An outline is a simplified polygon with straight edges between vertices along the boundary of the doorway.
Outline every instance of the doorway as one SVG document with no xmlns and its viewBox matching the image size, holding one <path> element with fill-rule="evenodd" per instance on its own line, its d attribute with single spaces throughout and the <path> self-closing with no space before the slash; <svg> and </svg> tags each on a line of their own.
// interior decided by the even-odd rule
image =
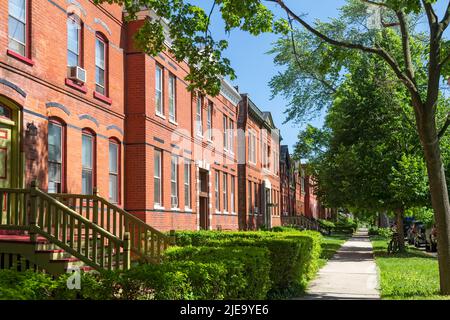
<svg viewBox="0 0 450 320">
<path fill-rule="evenodd" d="M 20 186 L 21 179 L 20 168 L 19 143 L 18 135 L 19 121 L 18 109 L 9 106 L 0 99 L 0 188 L 16 188 Z"/>
<path fill-rule="evenodd" d="M 208 175 L 208 171 L 201 169 L 200 168 L 199 173 L 200 186 L 199 199 L 199 226 L 201 230 L 209 230 L 209 199 Z"/>
</svg>

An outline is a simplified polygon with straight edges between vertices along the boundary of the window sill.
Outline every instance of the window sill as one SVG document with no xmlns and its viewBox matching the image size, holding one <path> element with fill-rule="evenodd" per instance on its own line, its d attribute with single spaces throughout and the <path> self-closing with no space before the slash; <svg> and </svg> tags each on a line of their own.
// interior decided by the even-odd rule
<svg viewBox="0 0 450 320">
<path fill-rule="evenodd" d="M 207 140 L 207 143 L 212 144 L 213 144 L 213 142 L 209 137 Z"/>
<path fill-rule="evenodd" d="M 193 210 L 191 208 L 187 207 L 185 207 L 185 211 L 187 212 L 191 212 L 192 214 Z"/>
<path fill-rule="evenodd" d="M 7 51 L 7 55 L 12 57 L 30 66 L 34 66 L 35 62 L 32 60 L 20 54 L 8 49 Z"/>
<path fill-rule="evenodd" d="M 166 118 L 163 114 L 156 112 L 155 115 L 160 118 L 166 120 Z"/>
<path fill-rule="evenodd" d="M 222 214 L 222 212 L 221 211 L 217 211 L 216 209 L 215 214 Z"/>
<path fill-rule="evenodd" d="M 165 208 L 163 206 L 155 205 L 154 206 L 154 210 L 165 210 Z"/>
<path fill-rule="evenodd" d="M 66 77 L 65 82 L 66 86 L 68 86 L 72 88 L 85 94 L 87 93 L 87 89 L 85 85 L 81 85 L 67 78 Z"/>
<path fill-rule="evenodd" d="M 174 211 L 179 212 L 180 210 L 180 208 L 176 207 L 172 208 L 171 207 L 171 211 Z"/>
<path fill-rule="evenodd" d="M 169 119 L 169 123 L 170 123 L 174 125 L 178 126 L 178 123 L 175 121 Z"/>
<path fill-rule="evenodd" d="M 112 103 L 112 99 L 101 94 L 95 91 L 94 90 L 93 97 L 109 105 L 113 104 Z"/>
<path fill-rule="evenodd" d="M 198 133 L 197 132 L 196 137 L 202 139 L 204 138 L 203 135 L 202 135 Z"/>
</svg>

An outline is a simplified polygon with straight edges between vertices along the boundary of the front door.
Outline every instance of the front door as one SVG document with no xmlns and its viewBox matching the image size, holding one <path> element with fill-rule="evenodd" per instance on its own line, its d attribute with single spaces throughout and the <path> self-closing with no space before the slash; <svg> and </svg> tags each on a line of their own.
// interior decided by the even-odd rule
<svg viewBox="0 0 450 320">
<path fill-rule="evenodd" d="M 12 128 L 8 125 L 4 124 L 0 122 L 0 188 L 11 188 L 12 162 L 12 138 L 11 136 L 12 132 Z"/>
</svg>

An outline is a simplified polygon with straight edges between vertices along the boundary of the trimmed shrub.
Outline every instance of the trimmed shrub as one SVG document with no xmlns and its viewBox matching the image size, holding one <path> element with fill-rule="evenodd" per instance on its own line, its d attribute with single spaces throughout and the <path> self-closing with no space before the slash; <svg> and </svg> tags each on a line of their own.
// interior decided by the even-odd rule
<svg viewBox="0 0 450 320">
<path fill-rule="evenodd" d="M 270 269 L 269 253 L 267 249 L 263 248 L 247 247 L 235 247 L 231 246 L 223 247 L 201 247 L 188 246 L 186 247 L 173 247 L 168 249 L 165 254 L 165 260 L 170 262 L 177 261 L 190 261 L 206 263 L 212 263 L 220 265 L 226 273 L 221 277 L 224 281 L 221 285 L 214 288 L 217 290 L 223 290 L 223 292 L 217 292 L 215 295 L 225 299 L 265 299 L 271 286 L 269 275 Z M 206 295 L 205 299 L 212 299 Z M 194 268 L 193 272 L 196 272 Z"/>
<path fill-rule="evenodd" d="M 318 262 L 321 251 L 321 243 L 322 237 L 320 233 L 313 231 L 296 231 L 287 230 L 283 232 L 221 232 L 213 231 L 193 232 L 189 231 L 185 232 L 177 232 L 176 237 L 178 245 L 187 244 L 197 246 L 197 245 L 215 247 L 234 246 L 243 246 L 264 247 L 268 249 L 270 253 L 269 257 L 271 266 L 270 277 L 272 283 L 272 287 L 269 294 L 270 297 L 285 296 L 284 292 L 290 292 L 293 294 L 303 290 L 308 282 L 316 274 L 318 267 Z"/>
</svg>

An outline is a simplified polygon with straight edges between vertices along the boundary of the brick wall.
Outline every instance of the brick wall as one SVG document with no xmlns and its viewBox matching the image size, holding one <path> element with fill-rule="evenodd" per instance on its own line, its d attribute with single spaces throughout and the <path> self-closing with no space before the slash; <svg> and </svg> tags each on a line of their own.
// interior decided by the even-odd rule
<svg viewBox="0 0 450 320">
<path fill-rule="evenodd" d="M 1 102 L 21 111 L 22 120 L 20 126 L 21 152 L 25 162 L 23 185 L 28 185 L 32 179 L 37 179 L 41 188 L 46 190 L 48 178 L 47 169 L 47 135 L 48 119 L 53 118 L 61 120 L 66 127 L 65 184 L 63 191 L 74 193 L 81 193 L 81 133 L 83 128 L 88 128 L 95 132 L 97 140 L 95 152 L 97 156 L 96 167 L 96 184 L 102 196 L 108 197 L 109 189 L 108 147 L 110 138 L 115 138 L 122 143 L 124 128 L 124 62 L 122 44 L 123 35 L 122 12 L 121 7 L 109 5 L 95 6 L 91 1 L 83 0 L 78 1 L 79 6 L 69 5 L 63 0 L 28 0 L 29 19 L 27 24 L 28 38 L 26 60 L 8 51 L 8 1 L 0 1 L 0 80 L 0 92 Z M 66 85 L 67 69 L 67 29 L 66 24 L 68 12 L 78 13 L 83 23 L 82 52 L 83 67 L 87 73 L 87 81 L 83 88 Z M 96 32 L 100 32 L 108 39 L 109 87 L 109 103 L 94 97 L 95 85 L 95 46 Z M 36 138 L 27 137 L 25 133 L 27 124 L 33 122 L 39 133 Z M 123 147 L 121 165 L 123 169 Z"/>
</svg>

